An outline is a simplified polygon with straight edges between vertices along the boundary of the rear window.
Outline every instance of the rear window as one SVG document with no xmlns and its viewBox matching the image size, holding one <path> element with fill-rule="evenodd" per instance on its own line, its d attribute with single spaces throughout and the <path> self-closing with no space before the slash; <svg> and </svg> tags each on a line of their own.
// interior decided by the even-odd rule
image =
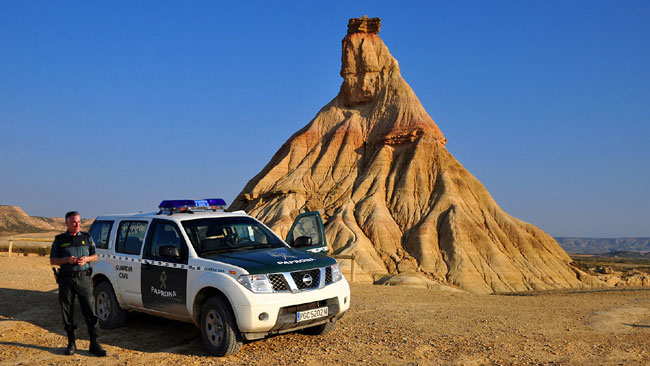
<svg viewBox="0 0 650 366">
<path fill-rule="evenodd" d="M 90 229 L 90 234 L 94 243 L 95 243 L 96 248 L 103 249 L 108 249 L 108 245 L 110 232 L 112 227 L 113 221 L 108 221 L 100 220 L 93 223 Z"/>
</svg>

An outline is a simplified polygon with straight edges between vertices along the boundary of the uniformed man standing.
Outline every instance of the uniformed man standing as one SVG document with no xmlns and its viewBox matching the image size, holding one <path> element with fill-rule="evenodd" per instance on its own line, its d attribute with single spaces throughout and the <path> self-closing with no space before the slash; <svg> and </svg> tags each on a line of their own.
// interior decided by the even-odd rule
<svg viewBox="0 0 650 366">
<path fill-rule="evenodd" d="M 60 266 L 57 276 L 57 281 L 59 285 L 59 301 L 62 313 L 64 325 L 68 338 L 68 344 L 64 354 L 71 355 L 76 352 L 75 336 L 74 332 L 76 328 L 73 313 L 75 296 L 78 296 L 80 307 L 88 329 L 90 344 L 89 351 L 98 356 L 106 356 L 106 352 L 97 341 L 97 333 L 98 319 L 95 312 L 90 263 L 97 259 L 94 243 L 88 233 L 80 231 L 80 217 L 77 211 L 69 211 L 65 216 L 67 231 L 56 236 L 52 245 L 50 257 L 50 264 Z"/>
</svg>

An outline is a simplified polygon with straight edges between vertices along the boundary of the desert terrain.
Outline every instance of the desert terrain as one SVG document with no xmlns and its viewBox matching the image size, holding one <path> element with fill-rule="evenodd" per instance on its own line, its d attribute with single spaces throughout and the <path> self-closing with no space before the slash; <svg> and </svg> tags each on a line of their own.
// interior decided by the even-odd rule
<svg viewBox="0 0 650 366">
<path fill-rule="evenodd" d="M 95 365 L 293 365 L 558 365 L 642 365 L 650 363 L 650 351 L 647 346 L 650 333 L 650 288 L 568 290 L 492 295 L 352 283 L 352 306 L 332 334 L 316 337 L 291 333 L 245 344 L 239 353 L 226 358 L 214 358 L 203 350 L 199 330 L 190 324 L 133 313 L 126 327 L 100 332 L 100 339 L 110 354 L 104 358 L 96 358 L 87 352 L 88 339 L 79 310 L 75 315 L 80 326 L 77 355 L 63 356 L 66 339 L 62 328 L 57 300 L 57 289 L 46 257 L 33 255 L 8 258 L 6 253 L 0 253 L 0 365 L 66 365 L 91 363 Z"/>
</svg>

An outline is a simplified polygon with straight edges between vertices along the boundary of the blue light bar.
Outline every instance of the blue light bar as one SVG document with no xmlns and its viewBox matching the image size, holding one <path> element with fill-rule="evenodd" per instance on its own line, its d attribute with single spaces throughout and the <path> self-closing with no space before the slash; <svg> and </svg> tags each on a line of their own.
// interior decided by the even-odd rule
<svg viewBox="0 0 650 366">
<path fill-rule="evenodd" d="M 213 199 L 190 200 L 164 200 L 159 204 L 159 208 L 161 211 L 178 212 L 183 212 L 197 210 L 210 210 L 225 209 L 226 205 L 225 199 L 217 198 L 211 198 Z"/>
</svg>

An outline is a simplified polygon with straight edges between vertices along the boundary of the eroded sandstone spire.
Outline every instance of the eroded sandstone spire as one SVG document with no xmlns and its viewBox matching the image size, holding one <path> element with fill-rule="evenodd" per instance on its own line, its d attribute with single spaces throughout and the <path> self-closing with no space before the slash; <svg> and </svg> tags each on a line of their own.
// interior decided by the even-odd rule
<svg viewBox="0 0 650 366">
<path fill-rule="evenodd" d="M 348 29 L 347 34 L 349 35 L 355 33 L 364 33 L 377 34 L 380 32 L 381 24 L 381 19 L 377 17 L 378 18 L 369 18 L 365 15 L 359 18 L 353 18 L 349 19 L 348 25 Z"/>
<path fill-rule="evenodd" d="M 550 236 L 532 225 L 516 219 L 503 212 L 480 182 L 464 169 L 445 148 L 446 139 L 401 75 L 398 63 L 378 35 L 381 25 L 379 18 L 363 18 L 350 19 L 347 36 L 342 40 L 342 84 L 339 94 L 317 114 L 313 120 L 289 138 L 262 171 L 247 184 L 229 209 L 243 209 L 262 220 L 279 233 L 285 234 L 294 218 L 303 210 L 323 210 L 329 244 L 333 253 L 356 253 L 361 269 L 376 281 L 383 283 L 414 282 L 431 286 L 448 286 L 483 293 L 601 285 L 598 281 L 570 266 L 570 258 Z"/>
</svg>

